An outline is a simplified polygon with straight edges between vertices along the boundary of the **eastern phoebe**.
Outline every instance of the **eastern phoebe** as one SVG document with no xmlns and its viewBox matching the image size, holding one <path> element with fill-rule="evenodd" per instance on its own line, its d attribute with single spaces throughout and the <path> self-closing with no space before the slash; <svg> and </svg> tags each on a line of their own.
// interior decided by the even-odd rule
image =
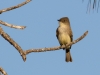
<svg viewBox="0 0 100 75">
<path fill-rule="evenodd" d="M 65 45 L 73 41 L 73 34 L 71 29 L 70 24 L 68 17 L 63 17 L 57 21 L 59 21 L 59 26 L 56 31 L 56 36 L 61 46 L 64 45 Z M 66 49 L 66 60 L 65 58 L 66 62 L 72 62 L 72 58 L 70 52 L 71 46 L 68 47 L 64 49 Z"/>
</svg>

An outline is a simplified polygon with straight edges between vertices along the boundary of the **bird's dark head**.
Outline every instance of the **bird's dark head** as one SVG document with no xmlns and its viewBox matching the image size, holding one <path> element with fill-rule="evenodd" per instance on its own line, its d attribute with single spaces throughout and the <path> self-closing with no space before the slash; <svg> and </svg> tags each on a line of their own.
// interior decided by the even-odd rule
<svg viewBox="0 0 100 75">
<path fill-rule="evenodd" d="M 63 17 L 61 18 L 57 21 L 64 23 L 68 23 L 69 22 L 69 18 L 67 17 Z"/>
</svg>

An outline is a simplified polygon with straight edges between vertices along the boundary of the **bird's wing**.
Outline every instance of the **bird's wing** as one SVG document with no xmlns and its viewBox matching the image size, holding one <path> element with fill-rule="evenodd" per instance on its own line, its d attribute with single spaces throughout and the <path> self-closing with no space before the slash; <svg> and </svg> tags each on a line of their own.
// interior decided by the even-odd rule
<svg viewBox="0 0 100 75">
<path fill-rule="evenodd" d="M 58 29 L 57 27 L 56 32 L 56 36 L 58 40 L 58 33 L 59 35 Z"/>
</svg>

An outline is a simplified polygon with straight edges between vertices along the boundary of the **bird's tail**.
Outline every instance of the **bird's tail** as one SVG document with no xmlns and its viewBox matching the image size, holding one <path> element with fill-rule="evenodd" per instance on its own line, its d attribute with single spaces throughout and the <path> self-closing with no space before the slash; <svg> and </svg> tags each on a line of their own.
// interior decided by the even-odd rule
<svg viewBox="0 0 100 75">
<path fill-rule="evenodd" d="M 70 53 L 70 49 L 66 49 L 66 60 L 65 58 L 66 62 L 72 62 L 72 58 Z"/>
</svg>

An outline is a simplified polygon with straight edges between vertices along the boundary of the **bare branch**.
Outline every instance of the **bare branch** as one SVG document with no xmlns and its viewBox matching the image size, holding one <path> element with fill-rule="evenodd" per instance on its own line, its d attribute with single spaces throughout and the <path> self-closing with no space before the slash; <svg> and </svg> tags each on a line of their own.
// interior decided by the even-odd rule
<svg viewBox="0 0 100 75">
<path fill-rule="evenodd" d="M 11 24 L 9 24 L 6 22 L 4 22 L 0 20 L 0 24 L 13 28 L 18 29 L 23 29 L 27 27 L 25 26 L 19 26 Z"/>
<path fill-rule="evenodd" d="M 4 12 L 12 10 L 20 7 L 30 2 L 32 0 L 26 0 L 26 1 L 22 3 L 15 6 L 10 7 L 5 9 L 0 10 L 0 14 L 2 14 Z"/>
<path fill-rule="evenodd" d="M 59 47 L 47 48 L 35 49 L 31 49 L 24 51 L 26 55 L 27 54 L 28 54 L 32 52 L 43 52 L 48 51 L 52 51 L 60 49 L 65 48 L 65 46 L 57 46 Z M 66 44 L 66 47 L 76 43 L 83 39 L 88 33 L 88 31 L 86 31 L 82 36 L 72 42 L 68 44 Z"/>
<path fill-rule="evenodd" d="M 6 34 L 0 26 L 0 33 L 2 37 L 6 40 L 12 45 L 16 48 L 22 57 L 24 61 L 26 60 L 26 56 L 20 46 L 11 38 L 10 37 L 7 33 Z"/>
<path fill-rule="evenodd" d="M 85 32 L 81 37 L 76 40 L 75 40 L 72 42 L 68 44 L 65 45 L 67 46 L 61 46 L 49 48 L 45 48 L 37 49 L 32 49 L 24 51 L 23 51 L 19 45 L 11 38 L 10 37 L 7 33 L 6 34 L 0 26 L 0 33 L 2 37 L 6 40 L 12 45 L 16 48 L 22 57 L 25 62 L 26 60 L 26 55 L 32 52 L 39 52 L 52 51 L 61 49 L 69 46 L 78 42 L 84 38 L 88 33 L 88 31 Z"/>
<path fill-rule="evenodd" d="M 7 73 L 3 70 L 4 69 L 0 67 L 0 72 L 5 75 L 7 75 Z"/>
</svg>

